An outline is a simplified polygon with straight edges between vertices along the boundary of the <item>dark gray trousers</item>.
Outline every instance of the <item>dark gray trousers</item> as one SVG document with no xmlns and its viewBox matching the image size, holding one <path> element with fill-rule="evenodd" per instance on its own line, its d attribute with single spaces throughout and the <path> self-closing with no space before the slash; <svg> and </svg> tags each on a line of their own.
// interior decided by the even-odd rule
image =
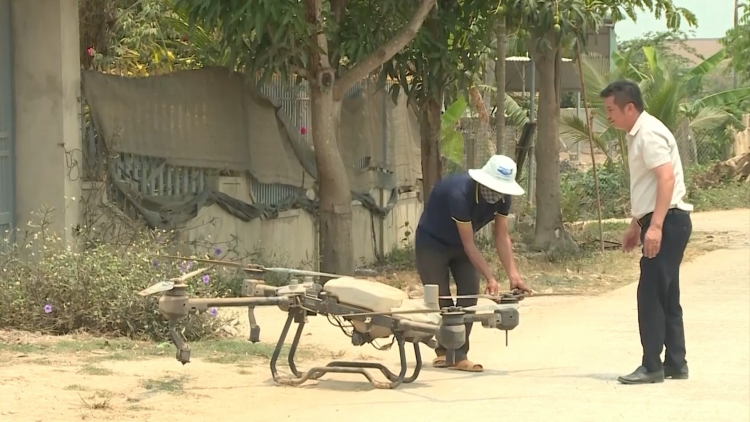
<svg viewBox="0 0 750 422">
<path fill-rule="evenodd" d="M 686 351 L 683 321 L 683 313 L 680 302 L 679 270 L 687 244 L 692 232 L 692 223 L 689 213 L 679 210 L 673 209 L 668 211 L 663 224 L 661 245 L 658 254 L 652 259 L 642 257 L 640 261 L 640 276 L 637 293 L 639 330 L 643 351 L 642 364 L 650 371 L 662 370 L 661 352 L 666 348 L 664 365 L 680 368 L 686 364 Z M 641 243 L 650 225 L 650 215 L 641 219 Z"/>
<path fill-rule="evenodd" d="M 423 285 L 439 285 L 439 296 L 451 296 L 449 273 L 452 274 L 457 290 L 457 295 L 477 295 L 479 291 L 479 276 L 477 271 L 462 248 L 447 248 L 439 249 L 434 247 L 421 245 L 419 241 L 415 243 L 416 266 Z M 477 305 L 477 299 L 458 298 L 455 302 L 451 299 L 440 299 L 439 303 L 440 307 L 458 306 L 465 307 Z M 455 351 L 455 362 L 459 362 L 467 358 L 467 354 L 469 350 L 469 338 L 473 324 L 466 323 L 466 340 L 464 345 L 459 349 Z M 437 356 L 445 356 L 446 348 L 439 344 L 436 350 Z"/>
</svg>

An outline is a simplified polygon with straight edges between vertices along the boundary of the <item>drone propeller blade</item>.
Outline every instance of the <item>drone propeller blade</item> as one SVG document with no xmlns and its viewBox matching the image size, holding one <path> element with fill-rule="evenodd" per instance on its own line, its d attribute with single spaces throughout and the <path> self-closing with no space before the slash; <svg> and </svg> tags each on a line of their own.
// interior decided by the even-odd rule
<svg viewBox="0 0 750 422">
<path fill-rule="evenodd" d="M 201 268 L 188 273 L 183 274 L 182 276 L 170 279 L 169 281 L 182 283 L 188 279 L 200 274 L 204 272 L 208 268 Z"/>
<path fill-rule="evenodd" d="M 138 295 L 143 297 L 151 295 L 157 293 L 168 291 L 173 288 L 175 283 L 171 281 L 161 281 L 139 292 Z"/>
<path fill-rule="evenodd" d="M 525 293 L 515 294 L 515 296 L 526 297 L 526 298 L 531 297 L 538 297 L 561 296 L 586 296 L 586 294 L 578 293 L 561 292 L 543 293 L 534 292 L 530 293 Z"/>
<path fill-rule="evenodd" d="M 340 278 L 344 277 L 343 275 L 305 270 L 300 270 L 284 268 L 277 267 L 273 268 L 267 268 L 263 267 L 262 270 L 272 272 L 292 274 L 308 276 L 318 276 L 336 278 Z"/>
<path fill-rule="evenodd" d="M 261 265 L 252 264 L 248 265 L 240 263 L 233 262 L 199 258 L 174 256 L 168 255 L 158 255 L 157 257 L 161 258 L 181 260 L 188 260 L 200 263 L 204 263 L 214 265 L 218 265 L 239 268 L 246 271 L 265 272 L 272 272 L 305 276 L 315 276 L 335 278 L 345 277 L 343 275 L 321 272 L 275 267 L 268 268 Z"/>
<path fill-rule="evenodd" d="M 542 293 L 534 292 L 530 293 L 510 292 L 505 292 L 498 295 L 490 295 L 486 294 L 470 295 L 443 296 L 439 296 L 439 299 L 489 299 L 494 301 L 498 301 L 502 299 L 503 295 L 509 295 L 516 298 L 540 297 L 553 296 L 585 296 L 584 294 L 576 293 L 568 293 L 564 292 L 554 293 Z"/>
<path fill-rule="evenodd" d="M 191 261 L 202 263 L 239 268 L 246 269 L 252 269 L 247 267 L 247 266 L 241 263 L 234 262 L 201 258 L 191 257 L 174 256 L 168 255 L 158 255 L 155 257 L 169 259 Z"/>
</svg>

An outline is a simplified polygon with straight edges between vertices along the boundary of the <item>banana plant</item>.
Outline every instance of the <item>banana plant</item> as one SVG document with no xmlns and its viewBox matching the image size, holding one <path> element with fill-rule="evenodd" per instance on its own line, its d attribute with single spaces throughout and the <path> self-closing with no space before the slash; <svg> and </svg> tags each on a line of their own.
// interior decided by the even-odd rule
<svg viewBox="0 0 750 422">
<path fill-rule="evenodd" d="M 624 132 L 616 129 L 609 124 L 603 108 L 603 102 L 598 94 L 611 80 L 628 79 L 637 82 L 642 90 L 645 110 L 661 120 L 671 130 L 676 133 L 686 123 L 689 130 L 714 131 L 730 126 L 743 131 L 744 126 L 739 118 L 738 104 L 750 96 L 750 87 L 737 88 L 701 97 L 700 89 L 703 77 L 715 68 L 725 57 L 723 49 L 694 67 L 683 71 L 661 59 L 658 51 L 650 46 L 644 46 L 643 51 L 647 61 L 646 70 L 639 70 L 628 61 L 632 52 L 613 52 L 615 66 L 609 74 L 597 65 L 601 62 L 590 57 L 582 57 L 583 77 L 593 121 L 593 137 L 595 145 L 606 154 L 609 162 L 614 159 L 615 152 L 619 152 L 620 158 L 624 161 L 627 156 L 627 145 Z M 576 115 L 562 115 L 560 129 L 561 137 L 568 142 L 588 142 L 590 129 L 588 123 Z"/>
<path fill-rule="evenodd" d="M 506 125 L 520 128 L 529 122 L 528 110 L 522 107 L 513 97 L 506 93 L 505 95 L 504 108 L 506 119 Z M 476 86 L 478 89 L 492 92 L 494 94 L 498 89 L 494 86 L 480 84 Z"/>
<path fill-rule="evenodd" d="M 462 133 L 457 128 L 460 120 L 464 115 L 468 107 L 468 103 L 465 97 L 461 95 L 449 106 L 441 116 L 441 154 L 449 160 L 455 163 L 462 163 L 464 154 L 464 141 Z"/>
<path fill-rule="evenodd" d="M 464 140 L 463 135 L 457 128 L 461 118 L 464 116 L 468 108 L 468 102 L 465 96 L 459 95 L 455 101 L 445 110 L 441 117 L 441 154 L 448 159 L 456 163 L 463 163 L 464 153 Z M 526 110 L 521 107 L 512 97 L 506 94 L 505 99 L 505 106 L 506 120 L 507 124 L 517 127 L 523 127 L 529 120 Z M 494 90 L 494 87 L 483 85 L 477 85 L 477 88 L 483 89 Z"/>
</svg>

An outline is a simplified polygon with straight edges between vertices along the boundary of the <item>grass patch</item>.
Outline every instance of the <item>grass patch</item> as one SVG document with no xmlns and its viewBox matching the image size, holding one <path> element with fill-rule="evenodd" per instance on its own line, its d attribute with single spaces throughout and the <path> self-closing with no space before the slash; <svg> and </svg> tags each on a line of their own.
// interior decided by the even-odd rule
<svg viewBox="0 0 750 422">
<path fill-rule="evenodd" d="M 130 405 L 126 407 L 127 412 L 128 411 L 149 411 L 154 410 L 154 408 L 150 406 L 136 405 Z"/>
<path fill-rule="evenodd" d="M 197 342 L 192 344 L 193 356 L 200 356 L 200 358 L 209 362 L 223 364 L 237 364 L 260 359 L 265 360 L 270 359 L 273 353 L 276 344 L 264 343 L 251 343 L 245 340 L 226 340 L 222 341 L 213 341 Z M 310 355 L 311 349 L 299 346 L 295 354 L 295 358 L 301 360 Z M 286 345 L 282 348 L 279 360 L 279 365 L 286 363 L 286 359 L 290 348 Z"/>
<path fill-rule="evenodd" d="M 705 186 L 698 189 L 691 189 L 686 201 L 694 205 L 696 212 L 716 210 L 726 210 L 742 208 L 746 208 L 750 206 L 750 183 L 734 181 L 730 181 L 719 184 Z"/>
<path fill-rule="evenodd" d="M 71 337 L 55 337 L 37 336 L 22 332 L 0 332 L 0 355 L 4 352 L 29 357 L 41 354 L 41 358 L 35 358 L 31 362 L 41 364 L 53 364 L 56 356 L 65 357 L 73 355 L 87 363 L 80 369 L 81 373 L 92 375 L 107 375 L 108 370 L 96 365 L 101 362 L 135 360 L 151 358 L 173 358 L 175 349 L 171 343 L 154 343 L 121 339 L 102 339 L 85 336 Z M 191 359 L 201 359 L 212 363 L 233 364 L 250 363 L 271 358 L 276 343 L 252 343 L 244 339 L 217 339 L 189 343 L 191 350 Z M 296 353 L 297 360 L 303 360 L 312 354 L 312 348 L 301 344 Z M 280 366 L 286 363 L 289 347 L 283 346 L 279 361 Z"/>
<path fill-rule="evenodd" d="M 147 379 L 142 382 L 142 386 L 145 390 L 164 392 L 172 394 L 180 394 L 184 392 L 184 386 L 188 379 L 186 376 L 175 377 L 166 376 L 158 379 Z"/>
<path fill-rule="evenodd" d="M 88 364 L 79 369 L 78 373 L 81 374 L 91 375 L 98 376 L 106 376 L 114 374 L 111 370 L 94 365 Z"/>
<path fill-rule="evenodd" d="M 81 400 L 82 406 L 88 409 L 93 410 L 104 410 L 111 409 L 111 403 L 112 396 L 111 392 L 104 390 L 98 390 L 92 394 L 88 395 L 87 397 L 79 396 Z"/>
</svg>

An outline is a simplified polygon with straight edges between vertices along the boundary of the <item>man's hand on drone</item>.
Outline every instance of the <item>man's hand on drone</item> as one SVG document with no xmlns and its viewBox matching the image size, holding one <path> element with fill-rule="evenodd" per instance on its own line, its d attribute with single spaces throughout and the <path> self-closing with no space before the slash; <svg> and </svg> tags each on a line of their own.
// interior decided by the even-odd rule
<svg viewBox="0 0 750 422">
<path fill-rule="evenodd" d="M 487 281 L 487 286 L 485 290 L 485 294 L 493 295 L 497 295 L 498 294 L 499 286 L 498 282 L 493 277 Z"/>
<path fill-rule="evenodd" d="M 509 277 L 510 283 L 510 288 L 513 292 L 513 290 L 519 290 L 525 293 L 530 293 L 533 291 L 525 285 L 522 280 L 519 274 L 514 274 Z"/>
</svg>

